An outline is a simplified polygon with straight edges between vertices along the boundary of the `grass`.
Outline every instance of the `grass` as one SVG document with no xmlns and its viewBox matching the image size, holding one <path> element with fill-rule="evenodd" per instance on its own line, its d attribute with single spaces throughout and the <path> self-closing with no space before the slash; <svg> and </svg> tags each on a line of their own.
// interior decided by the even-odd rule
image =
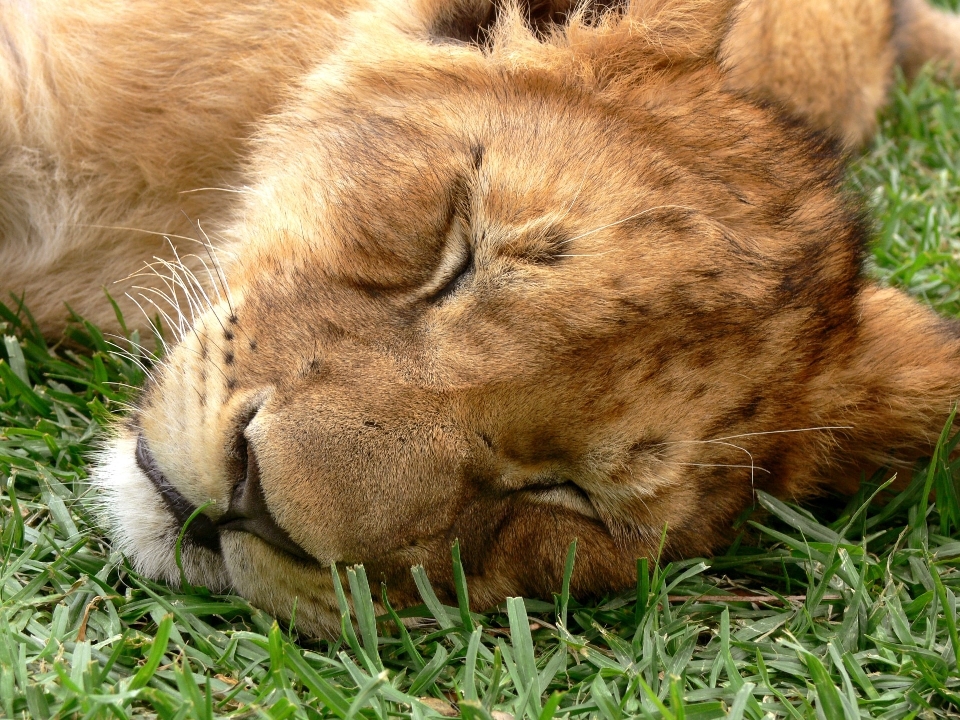
<svg viewBox="0 0 960 720">
<path fill-rule="evenodd" d="M 550 602 L 514 599 L 482 615 L 466 610 L 469 587 L 462 586 L 459 608 L 442 607 L 421 575 L 424 604 L 402 614 L 424 619 L 407 629 L 374 615 L 362 567 L 347 571 L 341 602 L 353 591 L 358 619 L 335 644 L 305 639 L 238 597 L 175 590 L 140 577 L 109 546 L 91 516 L 85 483 L 87 458 L 100 425 L 121 408 L 143 376 L 136 364 L 114 355 L 97 329 L 75 318 L 62 345 L 48 347 L 16 303 L 0 307 L 0 519 L 0 717 L 158 717 L 165 718 L 260 717 L 425 717 L 459 713 L 466 718 L 636 717 L 651 718 L 911 718 L 960 717 L 960 680 L 957 596 L 960 591 L 960 461 L 948 459 L 958 439 L 944 436 L 935 458 L 916 469 L 911 487 L 881 505 L 871 501 L 877 486 L 868 482 L 857 496 L 798 508 L 761 494 L 757 513 L 742 518 L 739 539 L 721 556 L 665 565 L 641 561 L 636 591 L 583 606 L 563 593 Z M 850 183 L 865 195 L 878 223 L 873 273 L 925 299 L 945 313 L 960 315 L 960 94 L 926 77 L 909 89 L 900 83 L 874 146 L 851 171 Z"/>
</svg>

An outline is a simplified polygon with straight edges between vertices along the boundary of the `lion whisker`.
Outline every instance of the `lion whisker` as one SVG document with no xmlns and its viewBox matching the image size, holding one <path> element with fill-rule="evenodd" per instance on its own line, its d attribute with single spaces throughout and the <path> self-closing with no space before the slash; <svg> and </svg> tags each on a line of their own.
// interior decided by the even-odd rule
<svg viewBox="0 0 960 720">
<path fill-rule="evenodd" d="M 668 441 L 663 443 L 659 443 L 655 446 L 662 446 L 680 444 L 718 444 L 734 448 L 743 452 L 750 458 L 750 465 L 746 466 L 750 468 L 751 472 L 751 487 L 754 487 L 755 474 L 756 466 L 753 455 L 745 448 L 736 444 L 727 442 L 722 438 L 707 440 L 690 440 Z M 666 463 L 672 461 L 667 461 L 662 460 L 660 461 Z"/>
<path fill-rule="evenodd" d="M 855 426 L 820 426 L 816 427 L 801 428 L 782 430 L 762 431 L 732 435 L 714 439 L 721 440 L 736 439 L 746 437 L 769 435 L 817 431 L 846 430 L 853 430 Z"/>
<path fill-rule="evenodd" d="M 179 271 L 183 270 L 185 275 L 187 270 L 170 238 L 168 236 L 166 239 L 174 255 L 176 263 L 155 258 L 170 270 L 171 276 L 183 289 L 190 307 L 192 324 L 196 324 L 196 316 L 202 314 L 202 305 L 199 298 L 194 295 L 194 291 L 191 286 L 195 279 L 187 275 L 185 280 Z"/>
<path fill-rule="evenodd" d="M 569 254 L 560 254 L 553 256 L 559 258 L 586 257 L 591 257 L 602 256 L 614 251 L 610 250 L 597 253 Z"/>
<path fill-rule="evenodd" d="M 148 357 L 154 362 L 158 360 L 158 356 L 141 342 L 128 337 L 113 333 L 106 332 L 103 336 L 113 338 L 120 342 L 129 343 L 131 352 L 136 351 L 141 356 Z M 117 344 L 117 347 L 123 347 Z"/>
<path fill-rule="evenodd" d="M 166 320 L 174 335 L 176 342 L 180 342 L 183 338 L 185 331 L 183 324 L 179 323 L 175 323 L 168 313 L 164 310 L 151 298 L 144 293 L 147 292 L 152 292 L 159 295 L 166 300 L 166 295 L 156 288 L 150 288 L 139 286 L 134 286 L 134 289 L 145 291 L 137 294 L 146 302 L 149 302 L 161 315 Z M 186 320 L 177 309 L 182 321 Z"/>
<path fill-rule="evenodd" d="M 746 448 L 726 441 L 737 439 L 759 436 L 807 432 L 842 430 L 851 430 L 854 426 L 816 426 L 818 427 L 801 428 L 743 433 L 703 440 L 684 440 L 670 441 L 656 444 L 660 446 L 683 444 L 718 444 L 733 447 L 747 454 L 752 462 L 749 466 L 727 466 L 731 467 L 751 467 L 751 487 L 754 487 L 755 471 L 760 470 L 769 474 L 769 470 L 755 466 L 753 455 Z M 670 463 L 674 464 L 685 464 L 683 463 Z M 661 461 L 665 463 L 672 461 Z"/>
<path fill-rule="evenodd" d="M 236 313 L 232 293 L 217 252 L 218 248 L 215 248 L 209 236 L 202 227 L 198 218 L 196 225 L 205 240 L 204 246 L 217 272 L 219 283 L 223 290 L 223 296 L 227 304 L 231 314 L 231 318 L 236 318 Z M 218 285 L 218 296 L 220 293 L 220 288 Z M 201 260 L 206 269 L 206 264 Z"/>
<path fill-rule="evenodd" d="M 174 309 L 177 313 L 178 317 L 178 321 L 175 326 L 179 332 L 177 340 L 181 340 L 188 326 L 187 318 L 183 313 L 175 296 L 172 297 L 157 287 L 134 285 L 133 288 L 139 290 L 152 293 L 158 296 Z M 172 317 L 165 314 L 165 318 L 168 322 L 173 323 Z M 166 282 L 168 290 L 175 293 L 175 289 Z M 165 276 L 159 276 L 162 280 L 166 281 Z"/>
<path fill-rule="evenodd" d="M 190 194 L 200 192 L 211 191 L 231 193 L 242 194 L 250 194 L 249 190 L 245 188 L 241 189 L 235 188 L 211 187 L 201 187 L 188 190 L 179 191 L 178 194 Z"/>
<path fill-rule="evenodd" d="M 224 298 L 219 285 L 214 278 L 212 273 L 204 258 L 194 253 L 189 253 L 183 256 L 185 258 L 195 258 L 202 266 L 210 282 L 210 285 L 216 290 L 218 302 L 223 304 Z M 204 294 L 211 309 L 214 309 L 214 305 L 204 291 Z"/>
<path fill-rule="evenodd" d="M 178 316 L 182 318 L 181 323 L 185 328 L 195 322 L 194 308 L 191 302 L 189 293 L 184 285 L 184 282 L 170 262 L 154 256 L 154 262 L 149 264 L 148 268 L 161 280 L 170 292 L 170 296 L 164 298 L 178 311 Z M 182 310 L 177 291 L 178 285 L 186 296 L 190 317 L 189 324 Z M 170 275 L 162 274 L 156 266 L 162 267 L 170 272 Z"/>
<path fill-rule="evenodd" d="M 147 320 L 156 338 L 163 349 L 163 354 L 165 355 L 169 352 L 169 348 L 159 329 L 154 324 L 153 320 L 138 301 L 128 292 L 124 295 L 135 304 Z"/>
<path fill-rule="evenodd" d="M 116 226 L 92 224 L 78 224 L 78 227 L 86 227 L 95 229 L 116 230 L 142 233 L 167 238 L 174 238 L 196 243 L 201 243 L 202 241 L 186 236 L 171 233 L 148 230 L 140 228 L 121 226 Z"/>
<path fill-rule="evenodd" d="M 680 209 L 697 212 L 695 208 L 681 205 L 664 204 L 649 208 L 633 214 L 614 222 L 609 223 L 595 228 L 563 241 L 557 245 L 568 244 L 606 229 L 625 223 L 643 216 L 644 215 L 657 210 L 673 208 L 674 209 Z"/>
<path fill-rule="evenodd" d="M 753 470 L 760 471 L 771 474 L 769 470 L 758 466 L 738 464 L 710 463 L 702 463 L 680 462 L 661 460 L 664 464 L 679 466 L 688 466 L 714 468 L 740 468 L 744 469 L 749 468 Z"/>
<path fill-rule="evenodd" d="M 224 334 L 228 332 L 223 324 L 215 306 L 210 299 L 196 275 L 187 266 L 181 266 L 188 279 L 196 286 L 197 290 L 206 302 L 208 311 L 213 315 Z M 194 257 L 203 264 L 206 269 L 206 266 L 202 258 L 194 254 L 191 254 L 184 257 Z M 214 282 L 211 275 L 211 283 Z M 196 304 L 200 304 L 198 299 Z M 201 310 L 198 307 L 198 312 Z"/>
<path fill-rule="evenodd" d="M 137 410 L 137 406 L 135 404 L 115 399 L 110 401 L 117 405 L 126 412 L 132 412 Z M 126 383 L 114 382 L 107 382 L 103 384 L 128 388 L 135 391 L 137 388 Z"/>
<path fill-rule="evenodd" d="M 144 362 L 140 358 L 130 351 L 111 341 L 107 340 L 107 344 L 117 349 L 110 352 L 113 355 L 125 358 L 139 367 L 145 374 L 149 378 L 153 381 L 155 379 L 153 373 L 149 370 Z"/>
<path fill-rule="evenodd" d="M 187 265 L 183 263 L 175 248 L 171 246 L 177 259 L 177 266 L 184 274 L 191 284 L 195 289 L 194 293 L 199 293 L 199 296 L 194 295 L 198 310 L 202 310 L 202 304 L 200 301 L 201 296 L 206 302 L 207 309 L 214 310 L 214 305 L 205 291 L 202 284 L 193 271 Z M 183 257 L 196 257 L 199 261 L 199 257 L 192 253 Z"/>
<path fill-rule="evenodd" d="M 213 245 L 210 241 L 210 237 L 204 230 L 199 219 L 195 220 L 191 220 L 189 216 L 184 211 L 183 215 L 191 225 L 195 227 L 197 231 L 203 238 L 200 242 L 204 249 L 210 257 L 211 262 L 214 262 Z M 192 271 L 181 263 L 185 272 L 189 273 L 196 283 L 198 288 L 205 298 L 207 298 L 207 302 L 211 310 L 213 309 L 213 303 L 211 303 L 198 278 Z M 227 304 L 230 309 L 230 314 L 233 315 L 233 304 L 229 297 L 229 289 L 224 285 L 224 290 L 226 291 L 228 298 Z M 176 248 L 172 248 L 177 260 L 181 260 Z M 206 263 L 196 255 L 192 255 L 195 257 L 206 267 Z M 215 288 L 217 284 L 213 282 L 213 278 L 210 277 L 211 283 Z M 225 333 L 226 330 L 221 322 L 220 327 Z M 220 289 L 217 287 L 217 294 L 220 295 Z M 219 316 L 216 322 L 220 322 Z"/>
</svg>

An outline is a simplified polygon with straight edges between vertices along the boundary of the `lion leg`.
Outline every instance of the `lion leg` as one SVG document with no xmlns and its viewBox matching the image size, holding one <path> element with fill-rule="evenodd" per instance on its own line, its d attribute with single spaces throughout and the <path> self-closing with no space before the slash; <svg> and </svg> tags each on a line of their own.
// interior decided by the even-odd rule
<svg viewBox="0 0 960 720">
<path fill-rule="evenodd" d="M 817 129 L 828 132 L 852 149 L 862 145 L 874 133 L 877 112 L 885 102 L 896 56 L 891 41 L 895 15 L 889 0 L 742 0 L 722 48 L 730 88 L 781 106 Z"/>
<path fill-rule="evenodd" d="M 930 6 L 926 0 L 895 0 L 896 28 L 894 35 L 894 43 L 898 56 L 898 60 L 908 78 L 914 77 L 927 62 L 939 62 L 950 68 L 954 79 L 960 78 L 960 16 Z"/>
</svg>

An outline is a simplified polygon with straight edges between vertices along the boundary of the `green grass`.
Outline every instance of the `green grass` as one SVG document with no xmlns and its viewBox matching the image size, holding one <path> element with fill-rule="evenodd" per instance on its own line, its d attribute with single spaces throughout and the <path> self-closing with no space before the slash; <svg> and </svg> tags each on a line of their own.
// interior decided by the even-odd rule
<svg viewBox="0 0 960 720">
<path fill-rule="evenodd" d="M 634 717 L 659 718 L 902 718 L 960 717 L 960 682 L 957 595 L 960 591 L 958 462 L 947 459 L 957 439 L 944 439 L 934 460 L 917 468 L 910 488 L 883 504 L 869 502 L 875 485 L 866 484 L 858 495 L 798 509 L 761 495 L 762 512 L 743 518 L 739 540 L 722 556 L 667 565 L 641 564 L 636 591 L 586 606 L 562 594 L 552 602 L 515 600 L 482 615 L 467 612 L 465 587 L 458 608 L 441 607 L 421 576 L 425 605 L 403 614 L 425 618 L 407 631 L 373 613 L 362 568 L 348 571 L 346 592 L 356 587 L 357 621 L 336 644 L 304 639 L 237 597 L 178 591 L 140 577 L 109 546 L 92 518 L 86 483 L 86 460 L 101 423 L 122 407 L 143 376 L 136 364 L 115 356 L 97 329 L 76 320 L 60 346 L 48 347 L 16 304 L 0 307 L 0 518 L 0 717 L 342 717 L 435 716 L 441 709 L 467 718 Z M 864 193 L 877 220 L 874 272 L 952 314 L 960 314 L 960 94 L 924 78 L 910 90 L 900 84 L 873 148 L 853 168 L 850 182 Z"/>
</svg>

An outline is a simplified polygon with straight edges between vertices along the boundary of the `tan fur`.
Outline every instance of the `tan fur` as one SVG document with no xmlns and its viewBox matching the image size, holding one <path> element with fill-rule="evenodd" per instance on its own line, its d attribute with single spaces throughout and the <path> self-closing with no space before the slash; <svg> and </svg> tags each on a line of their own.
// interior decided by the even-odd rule
<svg viewBox="0 0 960 720">
<path fill-rule="evenodd" d="M 729 68 L 728 83 L 732 87 L 784 105 L 790 111 L 801 115 L 816 126 L 834 134 L 851 146 L 862 144 L 873 134 L 877 111 L 885 101 L 895 58 L 895 50 L 891 38 L 893 30 L 893 10 L 889 3 L 872 0 L 743 0 L 735 24 L 726 38 L 724 49 Z"/>
<path fill-rule="evenodd" d="M 856 205 L 841 192 L 842 153 L 868 137 L 899 51 L 912 65 L 940 53 L 920 4 L 879 0 L 643 0 L 578 9 L 568 2 L 503 5 L 477 0 L 223 4 L 180 2 L 159 13 L 149 3 L 101 1 L 2 8 L 0 287 L 24 293 L 47 332 L 60 327 L 64 299 L 99 323 L 111 323 L 97 285 L 132 273 L 154 254 L 169 260 L 162 234 L 169 233 L 186 267 L 159 267 L 173 279 L 123 280 L 114 296 L 140 282 L 178 299 L 179 310 L 165 310 L 183 334 L 105 450 L 94 477 L 117 543 L 143 572 L 178 582 L 172 547 L 186 510 L 214 500 L 187 536 L 183 566 L 190 581 L 236 590 L 278 615 L 290 614 L 309 632 L 338 628 L 327 565 L 362 562 L 400 605 L 418 601 L 407 568 L 422 562 L 441 595 L 452 596 L 449 544 L 460 539 L 473 600 L 482 607 L 512 594 L 546 595 L 558 588 L 566 546 L 581 539 L 574 591 L 587 595 L 622 589 L 634 581 L 634 558 L 655 553 L 666 525 L 668 558 L 712 552 L 757 488 L 798 499 L 881 464 L 907 463 L 929 451 L 960 392 L 958 328 L 897 291 L 875 287 L 860 270 L 866 231 Z"/>
</svg>

